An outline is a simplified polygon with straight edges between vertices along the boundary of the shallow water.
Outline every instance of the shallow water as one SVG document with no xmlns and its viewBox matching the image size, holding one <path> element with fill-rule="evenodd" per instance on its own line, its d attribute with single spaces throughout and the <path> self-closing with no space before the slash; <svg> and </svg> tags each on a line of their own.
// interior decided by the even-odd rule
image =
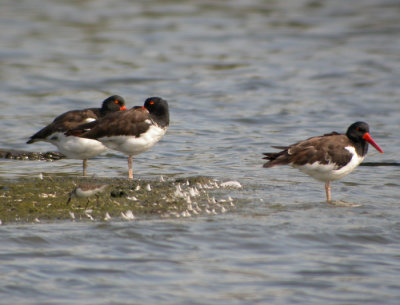
<svg viewBox="0 0 400 305">
<path fill-rule="evenodd" d="M 397 162 L 399 146 L 400 7 L 397 1 L 293 1 L 134 1 L 17 1 L 5 0 L 0 5 L 0 90 L 0 110 L 1 148 L 43 151 L 54 149 L 50 144 L 25 145 L 27 138 L 59 114 L 67 110 L 98 106 L 110 94 L 125 96 L 128 106 L 141 105 L 147 96 L 162 96 L 170 102 L 171 125 L 163 140 L 150 151 L 136 157 L 134 163 L 136 175 L 145 178 L 204 175 L 223 181 L 238 180 L 244 187 L 239 190 L 225 190 L 237 203 L 228 213 L 184 219 L 143 219 L 129 222 L 91 223 L 68 222 L 1 226 L 0 303 L 7 304 L 245 304 L 396 304 L 400 303 L 399 208 L 400 170 L 396 167 L 360 167 L 348 177 L 333 184 L 332 197 L 346 204 L 325 205 L 323 185 L 290 168 L 262 169 L 261 154 L 274 145 L 285 145 L 307 137 L 333 131 L 344 132 L 353 121 L 362 120 L 370 124 L 371 134 L 384 151 L 383 155 L 371 148 L 366 162 Z M 80 175 L 81 163 L 75 159 L 47 162 L 0 160 L 0 176 L 11 178 L 40 175 Z M 127 157 L 111 151 L 89 162 L 89 173 L 109 177 L 126 177 Z"/>
</svg>

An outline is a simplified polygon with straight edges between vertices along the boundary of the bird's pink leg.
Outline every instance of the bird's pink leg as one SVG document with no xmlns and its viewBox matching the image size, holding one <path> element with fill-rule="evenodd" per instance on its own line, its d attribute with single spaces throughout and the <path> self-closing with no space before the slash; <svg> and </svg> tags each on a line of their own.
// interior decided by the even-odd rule
<svg viewBox="0 0 400 305">
<path fill-rule="evenodd" d="M 131 155 L 129 155 L 128 160 L 128 175 L 129 179 L 133 179 L 133 165 L 132 167 L 133 161 L 133 156 Z"/>
<path fill-rule="evenodd" d="M 83 159 L 83 176 L 86 176 L 87 174 L 87 162 L 88 160 L 87 159 Z"/>
<path fill-rule="evenodd" d="M 325 187 L 326 193 L 327 202 L 330 202 L 331 200 L 331 188 L 330 183 L 329 181 L 325 183 Z"/>
</svg>

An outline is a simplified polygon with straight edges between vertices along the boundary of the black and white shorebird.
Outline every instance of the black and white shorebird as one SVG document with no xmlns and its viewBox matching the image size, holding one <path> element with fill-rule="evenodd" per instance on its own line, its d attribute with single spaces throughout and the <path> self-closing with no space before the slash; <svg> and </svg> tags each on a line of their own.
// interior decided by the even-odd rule
<svg viewBox="0 0 400 305">
<path fill-rule="evenodd" d="M 89 139 L 95 139 L 99 141 L 109 148 L 123 153 L 128 155 L 128 166 L 129 170 L 128 175 L 129 179 L 133 179 L 132 159 L 134 155 L 144 152 L 154 146 L 164 135 L 169 125 L 169 110 L 167 101 L 159 97 L 151 97 L 145 100 L 144 107 L 136 106 L 126 111 L 120 112 L 112 113 L 95 122 L 83 125 L 67 133 L 72 134 Z"/>
<path fill-rule="evenodd" d="M 105 190 L 109 185 L 107 184 L 93 184 L 86 183 L 78 185 L 71 193 L 70 191 L 69 195 L 67 205 L 69 204 L 72 198 L 88 198 L 88 200 L 85 208 L 88 206 L 89 202 L 89 197 L 94 196 L 96 196 L 97 202 L 98 204 L 98 198 L 99 194 Z"/>
<path fill-rule="evenodd" d="M 66 112 L 56 117 L 53 122 L 46 126 L 30 137 L 26 144 L 31 144 L 40 141 L 48 142 L 56 146 L 60 152 L 68 158 L 83 160 L 83 175 L 86 176 L 87 166 L 87 159 L 94 157 L 104 152 L 107 148 L 99 141 L 72 136 L 66 136 L 65 132 L 85 123 L 93 122 L 105 116 L 110 113 L 122 110 L 126 110 L 125 102 L 123 98 L 117 95 L 113 95 L 104 100 L 101 108 L 91 108 L 80 110 L 74 110 Z"/>
<path fill-rule="evenodd" d="M 273 147 L 283 151 L 275 153 L 264 153 L 264 159 L 269 161 L 262 166 L 268 168 L 280 165 L 289 165 L 307 174 L 317 180 L 325 182 L 326 198 L 329 203 L 331 200 L 331 191 L 330 182 L 343 178 L 352 172 L 364 159 L 368 150 L 368 143 L 380 152 L 383 153 L 382 149 L 378 146 L 369 134 L 369 127 L 367 123 L 363 122 L 356 122 L 351 125 L 345 134 L 341 134 L 334 132 L 320 136 L 310 138 L 285 147 L 277 146 Z"/>
</svg>

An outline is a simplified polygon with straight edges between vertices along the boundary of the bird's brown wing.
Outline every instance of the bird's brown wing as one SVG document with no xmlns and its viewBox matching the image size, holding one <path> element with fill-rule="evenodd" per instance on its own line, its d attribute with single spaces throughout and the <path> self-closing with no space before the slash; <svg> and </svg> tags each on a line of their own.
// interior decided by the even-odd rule
<svg viewBox="0 0 400 305">
<path fill-rule="evenodd" d="M 98 109 L 85 109 L 83 110 L 75 110 L 69 111 L 60 115 L 53 120 L 53 122 L 46 126 L 30 137 L 29 141 L 27 143 L 29 144 L 46 138 L 50 135 L 55 132 L 65 132 L 78 126 L 87 123 L 89 119 L 96 120 L 98 117 Z"/>
<path fill-rule="evenodd" d="M 148 110 L 142 108 L 133 108 L 129 110 L 111 113 L 100 119 L 92 124 L 94 125 L 89 131 L 85 132 L 81 135 L 82 137 L 95 139 L 112 136 L 126 135 L 139 137 L 142 133 L 148 130 L 151 124 Z"/>
<path fill-rule="evenodd" d="M 303 141 L 298 142 L 287 147 L 276 147 L 283 150 L 276 153 L 264 153 L 264 159 L 269 161 L 262 166 L 265 167 L 272 167 L 278 165 L 286 165 L 301 166 L 308 163 L 311 164 L 315 162 L 319 162 L 322 164 L 335 163 L 339 168 L 347 164 L 352 159 L 352 153 L 342 147 L 345 147 L 351 145 L 350 141 L 345 134 L 332 133 L 323 136 L 313 137 Z"/>
</svg>

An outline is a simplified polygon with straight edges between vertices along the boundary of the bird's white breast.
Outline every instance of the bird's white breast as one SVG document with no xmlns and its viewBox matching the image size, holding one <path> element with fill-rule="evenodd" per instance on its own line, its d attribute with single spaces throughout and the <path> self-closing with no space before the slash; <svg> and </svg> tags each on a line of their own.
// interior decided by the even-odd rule
<svg viewBox="0 0 400 305">
<path fill-rule="evenodd" d="M 291 165 L 294 167 L 316 179 L 324 182 L 337 180 L 342 178 L 346 176 L 352 172 L 364 159 L 364 157 L 360 157 L 356 152 L 354 147 L 348 146 L 344 148 L 349 151 L 352 155 L 350 162 L 344 166 L 340 168 L 334 163 L 322 164 L 319 162 L 315 162 L 311 164 L 307 164 L 299 166 Z"/>
<path fill-rule="evenodd" d="M 110 148 L 124 153 L 128 155 L 133 155 L 141 153 L 148 150 L 158 142 L 162 138 L 166 131 L 166 128 L 161 128 L 155 125 L 151 125 L 147 131 L 143 133 L 138 137 L 126 135 L 112 136 L 98 139 L 105 145 Z"/>
</svg>

